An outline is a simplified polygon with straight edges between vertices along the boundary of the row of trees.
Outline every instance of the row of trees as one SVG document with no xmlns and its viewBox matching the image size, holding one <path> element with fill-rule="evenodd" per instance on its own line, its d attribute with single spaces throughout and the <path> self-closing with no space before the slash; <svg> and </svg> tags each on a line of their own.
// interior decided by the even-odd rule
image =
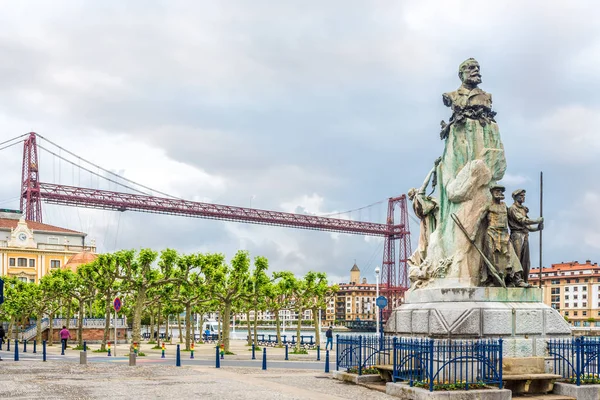
<svg viewBox="0 0 600 400">
<path fill-rule="evenodd" d="M 10 320 L 9 333 L 14 326 L 27 324 L 31 317 L 39 322 L 46 316 L 50 317 L 49 340 L 52 345 L 52 318 L 58 314 L 70 318 L 77 315 L 79 345 L 82 346 L 83 316 L 106 318 L 101 350 L 105 350 L 109 336 L 112 301 L 117 295 L 123 298 L 123 311 L 132 324 L 132 342 L 141 342 L 142 319 L 149 320 L 152 331 L 171 315 L 185 314 L 185 347 L 188 351 L 193 337 L 193 315 L 218 312 L 222 329 L 222 341 L 229 352 L 230 319 L 234 313 L 246 313 L 248 320 L 248 335 L 256 338 L 259 311 L 270 311 L 275 315 L 277 336 L 281 340 L 279 311 L 289 309 L 298 314 L 297 333 L 299 337 L 304 310 L 311 310 L 317 328 L 319 310 L 324 309 L 328 300 L 337 291 L 337 286 L 328 286 L 326 273 L 309 272 L 303 277 L 297 277 L 289 271 L 274 272 L 269 275 L 267 258 L 255 257 L 252 264 L 248 251 L 238 251 L 228 264 L 222 254 L 180 254 L 171 248 L 160 252 L 144 249 L 138 252 L 131 250 L 99 255 L 92 263 L 81 265 L 75 273 L 69 270 L 56 270 L 45 276 L 37 283 L 26 283 L 13 278 L 5 278 L 5 303 L 0 306 L 0 320 Z M 42 324 L 37 322 L 37 340 L 42 341 Z M 320 340 L 320 332 L 315 329 L 316 341 Z M 250 314 L 253 310 L 254 316 L 251 327 Z"/>
</svg>

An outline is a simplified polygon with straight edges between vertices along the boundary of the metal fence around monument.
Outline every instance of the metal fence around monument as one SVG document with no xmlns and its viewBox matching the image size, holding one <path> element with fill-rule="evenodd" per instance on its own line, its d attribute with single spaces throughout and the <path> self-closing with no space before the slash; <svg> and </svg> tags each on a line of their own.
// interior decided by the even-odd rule
<svg viewBox="0 0 600 400">
<path fill-rule="evenodd" d="M 578 386 L 584 383 L 600 383 L 600 368 L 599 364 L 600 350 L 600 338 L 593 337 L 582 337 L 574 339 L 552 339 L 548 341 L 548 351 L 553 360 L 553 372 L 574 383 Z"/>
<path fill-rule="evenodd" d="M 485 385 L 496 385 L 502 389 L 502 339 L 494 340 L 442 340 L 411 338 L 394 338 L 393 351 L 393 381 L 401 380 L 406 382 L 411 386 L 416 386 L 428 389 L 430 391 L 448 389 L 458 389 L 467 390 L 481 387 Z"/>
<path fill-rule="evenodd" d="M 359 375 L 362 375 L 364 370 L 379 365 L 392 365 L 393 337 L 383 337 L 376 335 L 345 336 L 341 335 L 336 335 L 336 369 L 356 370 Z"/>
</svg>

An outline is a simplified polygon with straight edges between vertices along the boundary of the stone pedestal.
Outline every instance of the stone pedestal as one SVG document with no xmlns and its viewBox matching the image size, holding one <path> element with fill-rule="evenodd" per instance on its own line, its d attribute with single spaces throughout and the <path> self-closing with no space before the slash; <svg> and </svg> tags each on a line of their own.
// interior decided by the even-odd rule
<svg viewBox="0 0 600 400">
<path fill-rule="evenodd" d="M 537 288 L 526 288 L 473 287 L 475 288 L 457 288 L 417 289 L 406 294 L 406 302 L 394 310 L 385 327 L 385 332 L 399 336 L 426 337 L 444 339 L 504 338 L 504 357 L 538 357 L 546 355 L 546 341 L 551 338 L 567 337 L 571 335 L 571 327 L 557 311 L 541 302 L 543 293 Z"/>
</svg>

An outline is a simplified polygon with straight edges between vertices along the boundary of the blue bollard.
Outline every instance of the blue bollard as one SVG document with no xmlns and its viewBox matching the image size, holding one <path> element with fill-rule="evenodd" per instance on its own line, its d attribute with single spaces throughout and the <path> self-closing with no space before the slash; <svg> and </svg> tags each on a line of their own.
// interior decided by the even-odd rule
<svg viewBox="0 0 600 400">
<path fill-rule="evenodd" d="M 8 339 L 7 342 L 7 347 L 6 351 L 10 351 L 10 339 Z"/>
<path fill-rule="evenodd" d="M 286 344 L 285 347 L 285 359 L 286 361 L 289 360 L 288 355 L 288 344 Z"/>
<path fill-rule="evenodd" d="M 326 350 L 325 368 L 325 373 L 329 373 L 330 371 L 330 364 L 329 366 L 330 361 L 329 350 Z"/>
<path fill-rule="evenodd" d="M 0 340 L 0 350 L 2 350 L 3 340 Z"/>
<path fill-rule="evenodd" d="M 45 363 L 46 359 L 46 340 L 44 340 L 42 344 L 43 346 L 43 360 Z"/>
<path fill-rule="evenodd" d="M 15 344 L 14 349 L 15 347 L 14 354 L 14 361 L 19 361 L 19 353 L 18 344 L 18 340 L 15 340 Z"/>
<path fill-rule="evenodd" d="M 26 353 L 27 351 L 27 340 L 24 340 L 23 343 L 24 346 L 23 353 Z"/>
<path fill-rule="evenodd" d="M 216 362 L 215 366 L 216 368 L 220 368 L 220 362 L 219 351 L 219 347 L 217 344 L 216 349 Z"/>
<path fill-rule="evenodd" d="M 263 357 L 262 366 L 262 370 L 267 370 L 267 358 L 266 347 L 263 347 Z"/>
<path fill-rule="evenodd" d="M 181 345 L 177 344 L 176 353 L 176 366 L 179 367 L 181 366 L 180 347 L 180 346 Z"/>
<path fill-rule="evenodd" d="M 87 352 L 87 343 L 85 340 L 83 343 L 83 351 L 86 352 Z"/>
<path fill-rule="evenodd" d="M 255 360 L 255 345 L 253 342 L 252 347 L 252 358 L 250 359 Z"/>
<path fill-rule="evenodd" d="M 320 361 L 321 357 L 320 356 L 320 346 L 317 346 L 317 357 L 316 361 Z"/>
<path fill-rule="evenodd" d="M 34 339 L 33 344 L 33 353 L 35 354 L 37 353 L 36 349 L 37 345 L 37 340 Z"/>
</svg>

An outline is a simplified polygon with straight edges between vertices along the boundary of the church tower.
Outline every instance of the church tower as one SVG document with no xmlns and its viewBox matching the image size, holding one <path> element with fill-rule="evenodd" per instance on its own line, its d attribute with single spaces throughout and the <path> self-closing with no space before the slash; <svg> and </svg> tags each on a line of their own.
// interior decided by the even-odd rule
<svg viewBox="0 0 600 400">
<path fill-rule="evenodd" d="M 356 284 L 360 283 L 360 270 L 356 264 L 355 262 L 350 273 L 350 283 L 352 284 Z"/>
</svg>

